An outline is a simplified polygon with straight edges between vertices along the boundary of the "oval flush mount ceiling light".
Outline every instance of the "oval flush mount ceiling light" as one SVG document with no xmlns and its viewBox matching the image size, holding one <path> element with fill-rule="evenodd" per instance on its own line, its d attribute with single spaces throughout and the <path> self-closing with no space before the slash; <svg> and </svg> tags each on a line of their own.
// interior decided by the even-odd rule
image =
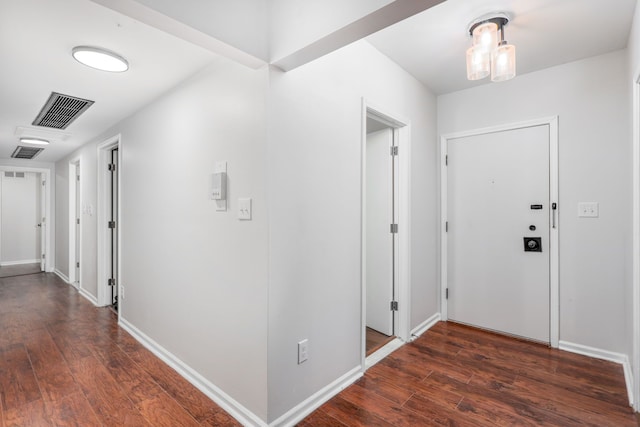
<svg viewBox="0 0 640 427">
<path fill-rule="evenodd" d="M 27 137 L 22 137 L 24 138 L 20 138 L 20 142 L 23 143 L 38 145 L 47 145 L 50 143 L 49 141 L 44 139 Z"/>
<path fill-rule="evenodd" d="M 112 72 L 123 72 L 129 69 L 129 63 L 121 56 L 115 53 L 102 48 L 86 46 L 77 46 L 72 49 L 72 55 L 78 62 L 95 69 Z"/>
</svg>

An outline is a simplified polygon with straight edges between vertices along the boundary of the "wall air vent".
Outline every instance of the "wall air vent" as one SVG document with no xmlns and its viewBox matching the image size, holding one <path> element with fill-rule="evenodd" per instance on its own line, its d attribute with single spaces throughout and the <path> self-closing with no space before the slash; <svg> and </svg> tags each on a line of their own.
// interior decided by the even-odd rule
<svg viewBox="0 0 640 427">
<path fill-rule="evenodd" d="M 32 159 L 38 155 L 38 154 L 44 150 L 43 148 L 33 147 L 17 146 L 11 156 L 12 158 L 25 159 Z"/>
<path fill-rule="evenodd" d="M 52 92 L 49 98 L 32 124 L 38 126 L 60 129 L 65 129 L 81 114 L 93 105 L 94 101 L 84 99 L 58 93 Z"/>
</svg>

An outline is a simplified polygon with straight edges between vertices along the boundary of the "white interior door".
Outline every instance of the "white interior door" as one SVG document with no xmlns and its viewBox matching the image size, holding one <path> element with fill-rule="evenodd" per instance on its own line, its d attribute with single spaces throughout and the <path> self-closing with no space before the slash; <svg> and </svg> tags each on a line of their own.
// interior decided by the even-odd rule
<svg viewBox="0 0 640 427">
<path fill-rule="evenodd" d="M 550 342 L 550 230 L 549 125 L 541 125 L 449 140 L 447 145 L 448 249 L 447 259 L 448 317 L 452 320 L 492 330 L 543 342 Z M 540 252 L 525 252 L 526 238 L 540 238 Z"/>
<path fill-rule="evenodd" d="M 46 255 L 45 253 L 46 243 L 46 183 L 43 174 L 39 173 L 35 176 L 37 177 L 38 195 L 39 200 L 37 216 L 38 214 L 39 240 L 39 247 L 38 252 L 40 255 L 40 267 L 41 271 L 46 271 Z"/>
<path fill-rule="evenodd" d="M 38 190 L 39 180 L 34 172 L 4 171 L 2 175 L 2 192 L 1 209 L 2 223 L 0 233 L 0 237 L 2 248 L 2 258 L 0 262 L 5 265 L 38 263 L 41 257 L 39 246 L 39 234 L 37 225 L 39 221 L 40 212 L 38 208 L 39 200 Z"/>
<path fill-rule="evenodd" d="M 392 163 L 393 159 L 390 153 L 390 149 L 393 144 L 393 132 L 390 127 L 367 135 L 366 158 L 366 322 L 367 326 L 389 336 L 393 335 L 393 313 L 389 305 L 393 299 L 393 236 L 390 232 L 390 226 L 393 222 L 393 174 Z"/>
<path fill-rule="evenodd" d="M 80 288 L 81 274 L 80 267 L 81 269 L 80 261 L 81 247 L 81 224 L 80 224 L 82 213 L 81 206 L 80 169 L 79 162 L 76 166 L 75 187 L 75 216 L 76 220 L 74 225 L 75 229 L 75 267 L 74 265 L 75 273 L 75 281 L 74 286 L 79 289 Z"/>
</svg>

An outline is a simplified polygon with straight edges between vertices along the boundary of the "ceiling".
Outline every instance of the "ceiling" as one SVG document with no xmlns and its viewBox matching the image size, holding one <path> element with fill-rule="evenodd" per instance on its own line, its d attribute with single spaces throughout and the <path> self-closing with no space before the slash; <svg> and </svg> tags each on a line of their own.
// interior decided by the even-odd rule
<svg viewBox="0 0 640 427">
<path fill-rule="evenodd" d="M 129 116 L 177 84 L 215 60 L 217 55 L 87 0 L 0 0 L 0 56 L 2 63 L 0 85 L 0 158 L 9 158 L 19 141 L 19 136 L 38 136 L 52 141 L 35 160 L 49 162 L 58 160 L 121 120 Z M 60 131 L 31 125 L 52 91 L 95 101 L 93 105 L 65 130 Z M 129 60 L 130 70 L 124 73 L 106 73 L 81 65 L 72 58 L 71 49 L 78 45 L 100 46 L 116 52 Z"/>
<path fill-rule="evenodd" d="M 219 58 L 212 50 L 201 47 L 89 0 L 0 0 L 0 57 L 2 61 L 2 78 L 0 82 L 0 159 L 9 158 L 18 143 L 19 136 L 45 137 L 53 142 L 35 160 L 52 162 L 58 160 L 149 103 L 173 87 Z M 516 45 L 518 75 L 624 48 L 629 34 L 636 0 L 448 0 L 443 3 L 369 36 L 367 40 L 436 93 L 443 94 L 482 84 L 492 84 L 486 79 L 473 83 L 466 79 L 465 52 L 470 43 L 466 28 L 473 19 L 492 11 L 507 12 L 512 18 L 505 31 L 507 40 Z M 95 101 L 93 105 L 63 132 L 30 125 L 52 91 Z M 100 46 L 116 52 L 130 60 L 130 70 L 125 73 L 105 73 L 80 65 L 71 56 L 71 48 L 78 45 Z"/>
<path fill-rule="evenodd" d="M 467 32 L 468 26 L 473 20 L 490 12 L 505 12 L 512 17 L 505 29 L 505 38 L 516 47 L 517 71 L 519 75 L 624 48 L 630 31 L 636 0 L 448 0 L 443 3 L 369 36 L 368 41 L 437 94 L 442 94 L 490 83 L 490 78 L 472 82 L 466 79 L 465 53 L 471 42 Z"/>
</svg>

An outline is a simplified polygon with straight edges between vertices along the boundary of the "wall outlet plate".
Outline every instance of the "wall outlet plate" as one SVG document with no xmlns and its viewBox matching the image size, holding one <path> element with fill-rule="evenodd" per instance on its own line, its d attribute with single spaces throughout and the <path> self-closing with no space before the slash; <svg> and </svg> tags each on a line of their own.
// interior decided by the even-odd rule
<svg viewBox="0 0 640 427">
<path fill-rule="evenodd" d="M 578 217 L 587 218 L 587 217 L 594 218 L 599 217 L 599 202 L 578 202 Z"/>
<path fill-rule="evenodd" d="M 298 364 L 300 364 L 304 362 L 308 359 L 308 339 L 301 340 L 303 341 L 298 342 Z"/>
</svg>

